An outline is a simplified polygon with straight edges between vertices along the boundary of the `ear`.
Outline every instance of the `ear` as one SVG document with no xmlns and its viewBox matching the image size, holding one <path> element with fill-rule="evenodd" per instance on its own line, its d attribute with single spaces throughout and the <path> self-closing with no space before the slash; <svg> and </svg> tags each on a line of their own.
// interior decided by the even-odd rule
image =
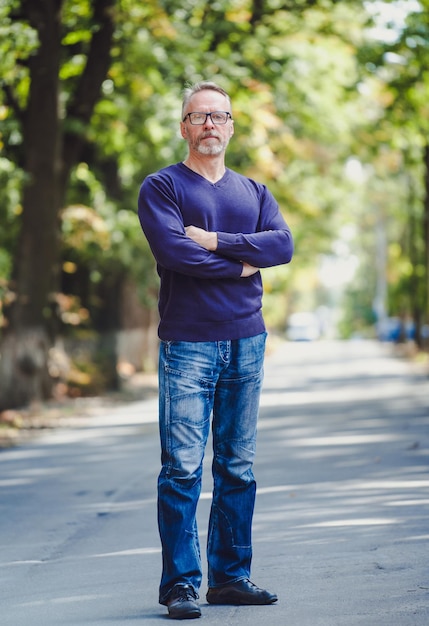
<svg viewBox="0 0 429 626">
<path fill-rule="evenodd" d="M 180 122 L 180 130 L 182 137 L 186 139 L 187 137 L 187 131 L 186 124 L 184 122 Z"/>
<path fill-rule="evenodd" d="M 234 120 L 231 120 L 230 129 L 230 135 L 231 137 L 234 133 Z"/>
</svg>

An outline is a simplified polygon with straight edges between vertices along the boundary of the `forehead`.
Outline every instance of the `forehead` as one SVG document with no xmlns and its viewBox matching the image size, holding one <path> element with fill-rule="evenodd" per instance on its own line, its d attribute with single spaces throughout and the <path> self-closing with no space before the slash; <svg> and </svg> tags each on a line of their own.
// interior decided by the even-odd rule
<svg viewBox="0 0 429 626">
<path fill-rule="evenodd" d="M 188 111 L 204 111 L 223 110 L 228 111 L 231 109 L 227 98 L 222 94 L 213 90 L 206 89 L 194 94 L 191 98 L 186 109 Z"/>
</svg>

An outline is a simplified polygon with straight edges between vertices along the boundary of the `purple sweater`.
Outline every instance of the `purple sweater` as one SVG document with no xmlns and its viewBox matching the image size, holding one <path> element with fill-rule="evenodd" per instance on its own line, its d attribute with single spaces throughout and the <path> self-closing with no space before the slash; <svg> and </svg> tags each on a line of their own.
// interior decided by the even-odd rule
<svg viewBox="0 0 429 626">
<path fill-rule="evenodd" d="M 138 202 L 139 219 L 156 261 L 160 280 L 159 309 L 160 314 L 159 337 L 164 340 L 207 341 L 231 340 L 257 335 L 265 330 L 262 314 L 262 282 L 260 272 L 246 278 L 240 278 L 243 261 L 260 268 L 288 263 L 292 258 L 293 244 L 291 233 L 280 212 L 277 203 L 265 186 L 228 169 L 222 179 L 214 184 L 191 170 L 181 162 L 165 168 L 147 177 L 141 186 Z M 215 252 L 208 251 L 186 235 L 185 226 L 193 225 L 208 231 L 217 231 L 218 246 Z"/>
</svg>

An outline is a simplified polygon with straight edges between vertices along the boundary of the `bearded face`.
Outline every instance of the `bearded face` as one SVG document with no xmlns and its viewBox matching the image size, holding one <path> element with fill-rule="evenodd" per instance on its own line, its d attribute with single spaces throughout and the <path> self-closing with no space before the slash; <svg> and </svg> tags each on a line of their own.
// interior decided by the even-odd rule
<svg viewBox="0 0 429 626">
<path fill-rule="evenodd" d="M 216 156 L 222 154 L 226 149 L 233 134 L 234 130 L 233 120 L 230 117 L 225 124 L 214 124 L 212 120 L 211 116 L 207 115 L 205 123 L 200 125 L 191 124 L 190 120 L 185 116 L 191 112 L 195 112 L 208 113 L 218 111 L 230 111 L 230 104 L 227 98 L 221 94 L 217 92 L 209 90 L 204 90 L 195 94 L 190 101 L 184 114 L 185 119 L 181 124 L 181 133 L 183 137 L 188 143 L 190 155 L 191 153 L 207 156 Z"/>
</svg>

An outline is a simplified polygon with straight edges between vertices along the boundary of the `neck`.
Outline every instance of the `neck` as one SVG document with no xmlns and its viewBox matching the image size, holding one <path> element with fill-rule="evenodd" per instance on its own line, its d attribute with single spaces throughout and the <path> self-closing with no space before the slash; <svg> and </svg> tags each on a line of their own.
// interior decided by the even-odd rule
<svg viewBox="0 0 429 626">
<path fill-rule="evenodd" d="M 217 182 L 225 175 L 225 165 L 223 155 L 215 156 L 199 156 L 189 155 L 183 162 L 188 168 L 202 176 L 213 183 Z"/>
</svg>

